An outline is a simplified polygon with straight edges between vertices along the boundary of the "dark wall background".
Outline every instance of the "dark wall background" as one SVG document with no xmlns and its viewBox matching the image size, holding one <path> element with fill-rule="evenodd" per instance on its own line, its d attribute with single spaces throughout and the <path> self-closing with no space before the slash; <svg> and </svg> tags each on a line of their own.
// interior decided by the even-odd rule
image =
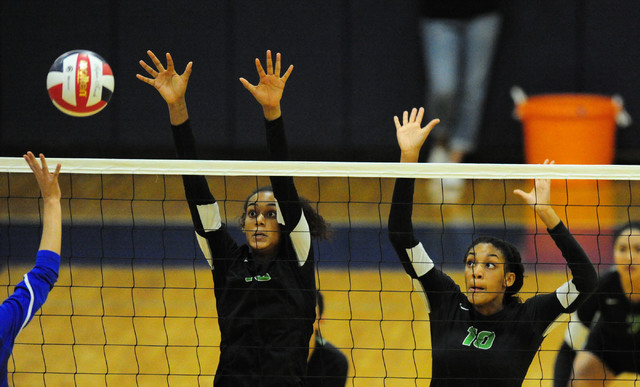
<svg viewBox="0 0 640 387">
<path fill-rule="evenodd" d="M 283 107 L 294 158 L 299 160 L 396 161 L 398 154 L 392 117 L 411 107 L 423 105 L 424 80 L 417 31 L 417 3 L 413 1 L 343 0 L 310 1 L 306 0 L 249 1 L 245 0 L 172 2 L 29 0 L 0 2 L 0 110 L 0 156 L 18 156 L 28 149 L 59 157 L 174 158 L 166 106 L 155 90 L 134 78 L 148 48 L 159 54 L 171 52 L 180 72 L 190 59 L 195 63 L 186 99 L 203 158 L 260 159 L 265 156 L 261 109 L 237 79 L 242 76 L 255 83 L 257 77 L 252 59 L 264 56 L 266 49 L 282 52 L 284 65 L 295 64 L 295 70 L 286 88 Z M 576 0 L 556 2 L 525 0 L 505 0 L 505 24 L 494 67 L 479 150 L 467 159 L 474 162 L 523 163 L 521 125 L 512 117 L 513 103 L 508 91 L 512 85 L 519 85 L 529 94 L 565 92 L 581 92 L 623 95 L 628 112 L 640 123 L 640 26 L 640 3 L 636 0 Z M 116 78 L 115 93 L 107 109 L 89 118 L 71 118 L 58 111 L 49 101 L 44 81 L 50 66 L 61 53 L 80 47 L 101 54 L 112 66 Z M 636 163 L 640 162 L 638 123 L 618 132 L 617 163 Z"/>
</svg>

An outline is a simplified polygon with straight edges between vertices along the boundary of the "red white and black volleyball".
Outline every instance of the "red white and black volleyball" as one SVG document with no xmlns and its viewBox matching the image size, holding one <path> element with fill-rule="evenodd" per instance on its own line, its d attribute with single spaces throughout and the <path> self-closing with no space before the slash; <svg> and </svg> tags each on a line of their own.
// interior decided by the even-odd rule
<svg viewBox="0 0 640 387">
<path fill-rule="evenodd" d="M 89 116 L 97 113 L 106 107 L 114 91 L 114 76 L 111 68 L 103 58 L 94 52 L 86 50 L 73 50 L 63 54 L 56 59 L 51 67 L 47 76 L 47 87 L 50 98 L 54 105 L 62 112 L 69 115 L 79 117 Z"/>
</svg>

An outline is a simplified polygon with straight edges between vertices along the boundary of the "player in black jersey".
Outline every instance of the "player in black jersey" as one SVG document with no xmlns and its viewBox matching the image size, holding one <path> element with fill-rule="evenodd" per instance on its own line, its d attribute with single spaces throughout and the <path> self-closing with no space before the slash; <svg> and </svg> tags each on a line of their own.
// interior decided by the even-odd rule
<svg viewBox="0 0 640 387">
<path fill-rule="evenodd" d="M 422 285 L 429 311 L 432 343 L 432 386 L 521 386 L 533 358 L 554 320 L 562 313 L 570 313 L 581 304 L 596 287 L 597 278 L 595 270 L 584 251 L 566 228 L 550 205 L 550 181 L 546 179 L 535 179 L 535 188 L 528 192 L 517 190 L 513 191 L 533 207 L 568 263 L 574 278 L 550 294 L 539 294 L 523 302 L 516 296 L 523 284 L 524 269 L 518 250 L 508 242 L 492 237 L 484 237 L 473 241 L 464 258 L 466 293 L 454 281 L 436 267 L 421 244 L 413 235 L 412 214 L 414 179 L 397 179 L 393 195 L 389 221 L 390 240 L 408 274 Z M 422 129 L 423 108 L 403 113 L 402 123 L 395 117 L 398 141 L 401 151 L 401 162 L 417 162 L 420 150 L 431 130 L 439 121 L 434 119 Z"/>
<path fill-rule="evenodd" d="M 272 186 L 259 189 L 250 194 L 245 203 L 241 223 L 247 244 L 239 245 L 233 240 L 221 218 L 217 202 L 209 190 L 208 183 L 204 176 L 183 176 L 185 191 L 200 246 L 212 270 L 219 326 L 221 331 L 220 358 L 214 382 L 215 386 L 304 386 L 310 339 L 315 319 L 316 293 L 312 236 L 324 236 L 326 224 L 307 202 L 300 199 L 292 177 L 270 177 Z M 156 70 L 140 60 L 141 65 L 152 78 L 136 75 L 141 80 L 155 87 L 168 104 L 178 157 L 182 159 L 197 159 L 195 142 L 191 129 L 185 99 L 185 93 L 192 67 L 191 61 L 182 75 L 176 73 L 171 56 L 167 54 L 167 65 L 166 69 L 152 52 L 148 52 Z M 259 84 L 254 86 L 242 78 L 242 83 L 263 107 L 271 160 L 287 160 L 288 152 L 280 105 L 285 84 L 294 66 L 289 67 L 281 78 L 281 57 L 277 54 L 274 68 L 271 51 L 267 51 L 266 72 L 257 58 L 256 65 L 260 79 Z"/>
<path fill-rule="evenodd" d="M 314 334 L 309 345 L 310 350 L 307 373 L 307 387 L 344 387 L 347 379 L 349 365 L 347 357 L 337 348 L 331 343 L 323 337 L 321 325 L 324 312 L 324 299 L 322 293 L 318 290 L 317 297 L 317 317 Z"/>
<path fill-rule="evenodd" d="M 596 293 L 591 297 L 574 313 L 563 343 L 557 357 L 554 372 L 554 386 L 602 386 L 614 381 L 617 375 L 625 372 L 640 373 L 640 222 L 632 222 L 617 228 L 614 233 L 613 255 L 615 266 L 601 276 Z"/>
</svg>

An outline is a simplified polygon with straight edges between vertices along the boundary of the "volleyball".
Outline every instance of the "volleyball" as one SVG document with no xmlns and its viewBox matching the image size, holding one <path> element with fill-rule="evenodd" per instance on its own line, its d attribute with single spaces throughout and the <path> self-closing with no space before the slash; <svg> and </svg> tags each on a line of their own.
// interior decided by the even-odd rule
<svg viewBox="0 0 640 387">
<path fill-rule="evenodd" d="M 56 59 L 51 67 L 47 76 L 47 89 L 51 100 L 56 107 L 65 114 L 77 117 L 89 116 L 97 113 L 106 107 L 114 91 L 114 78 L 111 67 L 102 57 L 92 51 L 84 50 L 73 50 L 63 54 Z"/>
</svg>

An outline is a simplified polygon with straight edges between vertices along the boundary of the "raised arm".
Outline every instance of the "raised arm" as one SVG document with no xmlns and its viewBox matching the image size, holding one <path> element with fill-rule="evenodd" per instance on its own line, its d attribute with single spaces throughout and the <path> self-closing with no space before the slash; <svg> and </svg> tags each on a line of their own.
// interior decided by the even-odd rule
<svg viewBox="0 0 640 387">
<path fill-rule="evenodd" d="M 44 204 L 43 227 L 41 240 L 34 268 L 24 275 L 24 280 L 17 284 L 12 295 L 0 305 L 0 335 L 2 335 L 4 348 L 12 348 L 14 339 L 17 335 L 27 324 L 32 318 L 34 314 L 43 304 L 58 278 L 61 247 L 61 206 L 60 202 L 61 194 L 58 180 L 61 164 L 57 165 L 54 172 L 50 173 L 44 155 L 39 154 L 40 164 L 31 151 L 23 156 L 32 170 L 40 189 Z"/>
<path fill-rule="evenodd" d="M 293 65 L 289 66 L 285 73 L 281 77 L 281 54 L 277 53 L 274 67 L 271 51 L 266 51 L 266 71 L 257 57 L 255 61 L 256 68 L 259 78 L 259 84 L 253 85 L 244 78 L 240 78 L 240 81 L 262 107 L 265 121 L 267 144 L 271 161 L 285 161 L 289 159 L 288 145 L 282 117 L 281 101 L 286 83 L 293 70 Z M 283 217 L 285 229 L 290 231 L 294 229 L 299 222 L 302 212 L 297 191 L 292 176 L 272 176 L 270 180 Z"/>
<path fill-rule="evenodd" d="M 255 60 L 256 69 L 259 76 L 259 84 L 253 85 L 244 78 L 240 78 L 241 83 L 254 97 L 261 106 L 263 110 L 265 121 L 268 148 L 271 160 L 276 161 L 285 161 L 289 159 L 288 145 L 284 128 L 281 109 L 281 101 L 286 83 L 293 70 L 293 65 L 289 66 L 284 75 L 280 76 L 281 70 L 281 54 L 277 52 L 276 57 L 275 68 L 273 64 L 271 50 L 266 51 L 266 73 L 258 57 Z"/>
<path fill-rule="evenodd" d="M 138 79 L 154 87 L 167 104 L 169 109 L 174 141 L 178 158 L 183 159 L 198 159 L 194 136 L 191 129 L 185 97 L 186 91 L 192 68 L 192 62 L 188 63 L 182 75 L 176 73 L 171 53 L 166 53 L 167 64 L 166 69 L 152 51 L 146 51 L 156 69 L 153 69 L 142 60 L 138 62 L 152 78 L 145 77 L 139 74 L 136 75 Z M 203 176 L 183 176 L 188 203 L 203 204 L 215 202 L 209 190 L 206 180 Z"/>
<path fill-rule="evenodd" d="M 147 53 L 156 69 L 154 69 L 142 60 L 138 62 L 152 78 L 145 77 L 139 74 L 135 75 L 138 79 L 156 88 L 167 104 L 169 109 L 171 124 L 175 126 L 182 124 L 189 119 L 185 97 L 188 82 L 192 69 L 192 62 L 188 63 L 182 75 L 178 74 L 175 70 L 173 60 L 170 54 L 166 52 L 167 68 L 162 64 L 152 51 L 148 50 Z"/>
<path fill-rule="evenodd" d="M 515 194 L 523 198 L 526 203 L 533 207 L 536 213 L 546 226 L 549 233 L 560 250 L 572 273 L 573 279 L 555 291 L 563 308 L 565 313 L 572 312 L 586 300 L 590 294 L 594 292 L 597 286 L 597 274 L 587 254 L 562 222 L 550 204 L 550 179 L 535 179 L 534 188 L 528 192 L 518 189 L 514 190 Z M 553 165 L 553 161 L 545 160 L 544 165 Z"/>
<path fill-rule="evenodd" d="M 58 181 L 61 164 L 57 164 L 53 173 L 50 174 L 46 160 L 43 154 L 39 155 L 40 161 L 40 165 L 32 152 L 28 152 L 23 156 L 26 161 L 33 172 L 41 192 L 44 204 L 43 227 L 42 235 L 39 250 L 48 250 L 60 255 L 61 249 L 61 206 L 60 201 L 61 197 L 61 193 Z"/>
<path fill-rule="evenodd" d="M 401 157 L 400 162 L 418 162 L 420 150 L 432 130 L 440 121 L 439 119 L 432 119 L 425 127 L 421 127 L 421 123 L 424 115 L 424 107 L 419 109 L 413 108 L 411 112 L 404 111 L 401 124 L 398 116 L 394 116 L 394 121 L 396 128 L 397 141 L 401 151 Z"/>
<path fill-rule="evenodd" d="M 264 113 L 267 143 L 270 159 L 274 161 L 284 161 L 289 159 L 288 145 L 284 128 L 281 107 L 281 101 L 285 85 L 293 70 L 292 64 L 281 77 L 281 54 L 277 52 L 274 66 L 271 51 L 266 51 L 266 71 L 259 59 L 255 59 L 256 68 L 259 78 L 259 84 L 253 85 L 244 78 L 240 78 L 240 81 L 261 106 Z M 294 247 L 299 266 L 304 265 L 310 255 L 311 245 L 311 237 L 309 225 L 304 215 L 297 190 L 294 183 L 294 179 L 290 176 L 271 176 L 270 179 L 274 195 L 277 201 L 279 209 L 278 214 L 278 222 L 284 232 L 288 233 Z"/>
<path fill-rule="evenodd" d="M 267 121 L 273 121 L 281 117 L 281 108 L 280 103 L 286 83 L 293 70 L 293 65 L 290 65 L 282 77 L 280 76 L 281 70 L 281 53 L 276 53 L 276 63 L 274 69 L 271 52 L 269 49 L 266 54 L 266 64 L 267 70 L 266 73 L 259 59 L 255 58 L 255 63 L 259 78 L 259 84 L 253 85 L 244 78 L 240 78 L 240 81 L 247 90 L 253 95 L 256 100 L 263 107 L 264 116 Z"/>
<path fill-rule="evenodd" d="M 515 189 L 513 192 L 524 200 L 528 204 L 532 207 L 548 229 L 550 230 L 556 227 L 561 221 L 557 214 L 550 204 L 550 179 L 535 179 L 535 184 L 531 191 L 525 192 L 519 189 Z M 551 165 L 555 163 L 546 159 L 543 164 L 546 165 Z"/>
<path fill-rule="evenodd" d="M 138 79 L 154 87 L 167 104 L 169 111 L 173 137 L 178 159 L 198 159 L 194 136 L 190 124 L 185 95 L 192 69 L 192 62 L 189 62 L 181 75 L 176 72 L 172 56 L 167 52 L 166 57 L 167 63 L 166 68 L 151 50 L 146 52 L 154 65 L 155 69 L 140 59 L 139 63 L 151 77 L 150 78 L 137 74 Z M 205 237 L 206 232 L 220 229 L 222 225 L 218 204 L 210 191 L 206 178 L 200 175 L 182 175 L 184 187 L 192 219 L 201 249 L 212 269 L 214 254 Z"/>
<path fill-rule="evenodd" d="M 398 178 L 395 185 L 388 223 L 389 235 L 390 240 L 408 274 L 415 278 L 424 274 L 433 267 L 432 261 L 414 236 L 412 224 L 412 214 L 414 187 L 415 180 L 410 178 Z M 424 113 L 424 108 L 414 109 L 410 112 L 404 111 L 402 123 L 396 115 L 394 119 L 398 143 L 401 151 L 401 162 L 417 162 L 421 148 L 432 129 L 440 121 L 436 118 L 424 127 L 420 127 Z"/>
</svg>

